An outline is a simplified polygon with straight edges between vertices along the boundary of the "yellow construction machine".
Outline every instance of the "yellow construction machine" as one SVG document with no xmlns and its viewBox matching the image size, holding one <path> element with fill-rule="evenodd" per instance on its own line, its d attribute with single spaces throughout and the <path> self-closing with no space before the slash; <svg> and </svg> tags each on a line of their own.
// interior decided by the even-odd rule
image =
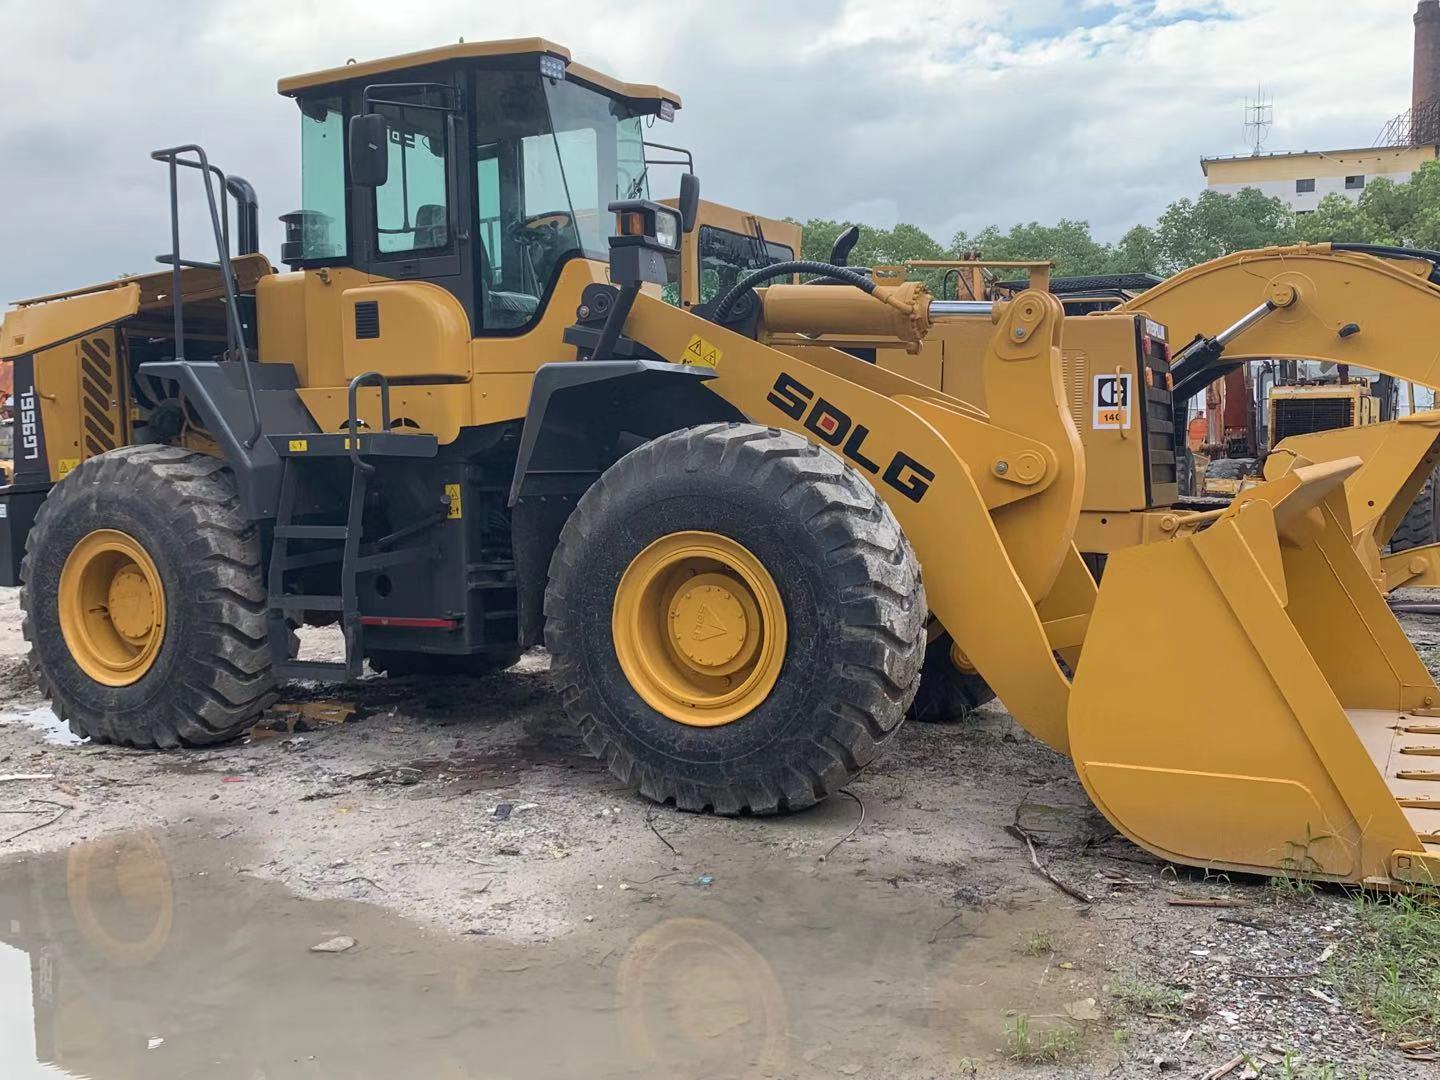
<svg viewBox="0 0 1440 1080">
<path fill-rule="evenodd" d="M 1440 585 L 1440 547 L 1435 546 L 1434 521 L 1414 522 L 1432 507 L 1416 497 L 1432 492 L 1436 459 L 1432 437 L 1440 421 L 1436 412 L 1414 412 L 1386 421 L 1369 379 L 1349 377 L 1350 372 L 1372 371 L 1387 380 L 1432 389 L 1440 388 L 1440 355 L 1429 336 L 1440 324 L 1440 252 L 1353 244 L 1322 244 L 1272 248 L 1235 253 L 1186 270 L 1114 310 L 1143 314 L 1170 327 L 1173 341 L 1190 343 L 1176 353 L 1174 373 L 1178 399 L 1245 363 L 1261 362 L 1277 367 L 1312 361 L 1335 366 L 1337 378 L 1315 385 L 1278 386 L 1267 394 L 1269 452 L 1263 465 L 1266 478 L 1282 475 L 1295 461 L 1358 455 L 1365 464 L 1346 485 L 1356 548 L 1380 587 Z M 1406 549 L 1384 553 L 1399 529 Z"/>
<path fill-rule="evenodd" d="M 1213 514 L 1187 515 L 1165 535 L 1115 553 L 1099 590 L 1075 549 L 1087 460 L 1063 381 L 1061 304 L 1043 289 L 978 309 L 836 265 L 784 261 L 746 274 L 710 305 L 687 311 L 656 296 L 697 214 L 698 184 L 688 173 L 676 209 L 647 199 L 644 122 L 674 114 L 676 95 L 588 70 L 555 43 L 527 40 L 457 45 L 285 79 L 279 89 L 298 104 L 304 208 L 288 216 L 281 274 L 257 252 L 255 192 L 190 145 L 155 152 L 171 176 L 172 239 L 164 271 L 23 302 L 0 324 L 0 358 L 15 360 L 24 438 L 0 508 L 39 683 L 78 734 L 143 747 L 208 744 L 245 731 L 287 678 L 347 679 L 368 660 L 387 671 L 493 670 L 544 638 L 567 712 L 617 777 L 649 798 L 692 810 L 768 812 L 809 806 L 853 777 L 895 732 L 915 692 L 931 615 L 1026 730 L 1072 760 L 1095 805 L 1133 841 L 1176 863 L 1388 886 L 1428 879 L 1437 865 L 1440 695 L 1351 546 L 1353 508 L 1343 489 L 1359 458 L 1302 462 Z M 830 346 L 865 337 L 912 349 L 953 322 L 981 331 L 984 408 Z M 198 259 L 180 244 L 179 181 L 190 176 L 206 190 L 215 258 Z M 1175 694 L 1192 661 L 1173 644 L 1176 609 L 1205 642 L 1203 680 L 1227 695 Z M 293 626 L 338 621 L 346 660 L 322 664 L 295 655 Z M 821 274 L 817 284 L 771 284 L 800 272 Z"/>
</svg>

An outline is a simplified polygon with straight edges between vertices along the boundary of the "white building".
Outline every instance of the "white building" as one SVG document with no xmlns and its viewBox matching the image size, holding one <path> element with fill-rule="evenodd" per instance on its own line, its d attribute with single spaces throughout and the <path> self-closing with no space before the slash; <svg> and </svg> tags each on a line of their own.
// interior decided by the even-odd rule
<svg viewBox="0 0 1440 1080">
<path fill-rule="evenodd" d="M 1380 177 L 1399 183 L 1407 180 L 1422 163 L 1440 157 L 1436 145 L 1420 146 L 1394 146 L 1324 151 L 1312 151 L 1206 158 L 1201 161 L 1208 189 L 1230 195 L 1246 188 L 1255 188 L 1267 195 L 1280 198 L 1298 213 L 1313 212 L 1322 198 L 1331 193 L 1339 193 L 1357 201 L 1367 184 Z"/>
</svg>

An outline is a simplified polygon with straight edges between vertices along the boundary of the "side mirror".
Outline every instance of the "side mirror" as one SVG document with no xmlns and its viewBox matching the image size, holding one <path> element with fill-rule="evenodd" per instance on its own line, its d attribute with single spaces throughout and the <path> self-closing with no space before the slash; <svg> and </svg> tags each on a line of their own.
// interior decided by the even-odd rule
<svg viewBox="0 0 1440 1080">
<path fill-rule="evenodd" d="M 860 228 L 855 225 L 851 225 L 838 236 L 832 247 L 829 260 L 832 265 L 841 266 L 848 266 L 848 259 L 850 254 L 860 238 Z"/>
<path fill-rule="evenodd" d="M 388 125 L 385 117 L 379 113 L 366 113 L 350 117 L 348 132 L 348 153 L 351 181 L 357 186 L 374 188 L 384 185 L 388 177 Z"/>
<path fill-rule="evenodd" d="M 681 219 L 682 232 L 687 234 L 693 231 L 697 221 L 700 187 L 698 176 L 690 172 L 681 175 L 678 203 Z"/>
</svg>

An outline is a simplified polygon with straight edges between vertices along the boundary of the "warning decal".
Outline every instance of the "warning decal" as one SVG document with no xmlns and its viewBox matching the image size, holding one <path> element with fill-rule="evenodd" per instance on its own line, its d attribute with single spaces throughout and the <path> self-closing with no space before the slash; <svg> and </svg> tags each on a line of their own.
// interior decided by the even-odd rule
<svg viewBox="0 0 1440 1080">
<path fill-rule="evenodd" d="M 690 340 L 680 361 L 681 365 L 692 366 L 702 366 L 715 368 L 723 357 L 723 352 L 696 333 Z"/>
<path fill-rule="evenodd" d="M 1128 374 L 1095 375 L 1094 380 L 1093 414 L 1092 427 L 1098 430 L 1127 430 L 1131 428 L 1131 404 L 1132 376 Z"/>
</svg>

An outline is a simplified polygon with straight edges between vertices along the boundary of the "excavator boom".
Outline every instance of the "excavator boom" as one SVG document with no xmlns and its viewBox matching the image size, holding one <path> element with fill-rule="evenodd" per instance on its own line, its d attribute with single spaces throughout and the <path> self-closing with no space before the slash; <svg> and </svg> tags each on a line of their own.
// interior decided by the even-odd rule
<svg viewBox="0 0 1440 1080">
<path fill-rule="evenodd" d="M 1177 354 L 1173 370 L 1176 400 L 1182 400 L 1248 362 L 1315 361 L 1370 371 L 1432 390 L 1440 387 L 1440 252 L 1358 245 L 1322 244 L 1279 247 L 1239 252 L 1187 269 L 1117 308 L 1165 323 L 1176 343 L 1191 343 Z M 1266 459 L 1265 476 L 1276 477 L 1298 464 L 1355 455 L 1364 463 L 1345 483 L 1354 544 L 1376 583 L 1386 590 L 1402 585 L 1440 586 L 1440 548 L 1433 544 L 1384 556 L 1383 550 L 1439 462 L 1440 416 L 1424 413 L 1404 418 L 1402 431 L 1394 421 L 1353 424 L 1282 439 Z"/>
</svg>

